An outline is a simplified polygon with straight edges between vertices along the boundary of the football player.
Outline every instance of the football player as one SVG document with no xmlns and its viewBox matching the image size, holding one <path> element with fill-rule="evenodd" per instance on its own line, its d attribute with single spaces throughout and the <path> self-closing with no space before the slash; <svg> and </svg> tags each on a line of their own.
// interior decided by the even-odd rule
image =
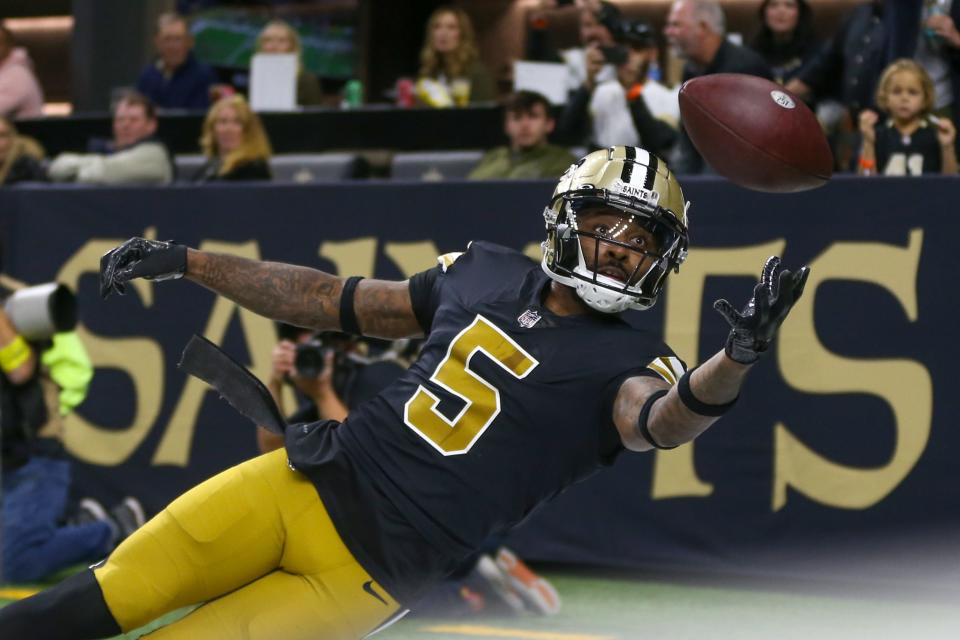
<svg viewBox="0 0 960 640">
<path fill-rule="evenodd" d="M 197 251 L 178 244 L 134 238 L 105 254 L 101 267 L 101 294 L 124 293 L 126 283 L 137 276 L 158 280 L 186 277 L 256 312 L 294 325 L 391 338 L 427 335 L 419 360 L 383 393 L 352 411 L 343 426 L 331 420 L 287 427 L 284 448 L 240 464 L 189 490 L 120 546 L 102 564 L 0 612 L 0 637 L 95 639 L 134 629 L 176 608 L 200 603 L 191 614 L 155 632 L 155 638 L 360 638 L 389 621 L 493 533 L 506 531 L 565 487 L 612 463 L 621 452 L 676 447 L 698 436 L 734 405 L 748 371 L 770 344 L 804 286 L 809 269 L 781 270 L 776 256 L 768 260 L 751 299 L 740 312 L 723 299 L 714 305 L 732 327 L 724 349 L 691 371 L 657 337 L 631 327 L 618 314 L 626 309 L 648 309 L 687 255 L 687 205 L 678 182 L 665 163 L 641 148 L 613 147 L 588 154 L 563 175 L 544 214 L 547 232 L 541 266 L 510 249 L 478 241 L 405 282 L 340 277 L 307 268 Z"/>
</svg>

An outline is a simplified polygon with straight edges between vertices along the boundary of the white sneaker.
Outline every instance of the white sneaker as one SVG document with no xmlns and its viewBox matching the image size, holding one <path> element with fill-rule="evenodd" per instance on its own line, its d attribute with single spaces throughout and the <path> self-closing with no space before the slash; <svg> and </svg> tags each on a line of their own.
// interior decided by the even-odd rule
<svg viewBox="0 0 960 640">
<path fill-rule="evenodd" d="M 128 537 L 145 523 L 146 519 L 143 507 L 137 499 L 132 497 L 127 497 L 110 510 L 110 517 L 119 527 L 121 535 L 121 540 Z"/>
</svg>

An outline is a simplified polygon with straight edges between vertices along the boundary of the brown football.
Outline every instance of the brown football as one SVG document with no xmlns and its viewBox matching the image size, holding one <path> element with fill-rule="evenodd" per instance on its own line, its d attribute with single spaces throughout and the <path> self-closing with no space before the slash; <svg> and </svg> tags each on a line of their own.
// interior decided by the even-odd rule
<svg viewBox="0 0 960 640">
<path fill-rule="evenodd" d="M 833 158 L 829 145 L 815 116 L 804 102 L 778 84 L 760 77 L 738 74 L 713 74 L 690 79 L 680 88 L 679 101 L 683 125 L 697 150 L 715 171 L 740 186 L 764 192 L 794 192 L 820 187 L 832 176 Z"/>
</svg>

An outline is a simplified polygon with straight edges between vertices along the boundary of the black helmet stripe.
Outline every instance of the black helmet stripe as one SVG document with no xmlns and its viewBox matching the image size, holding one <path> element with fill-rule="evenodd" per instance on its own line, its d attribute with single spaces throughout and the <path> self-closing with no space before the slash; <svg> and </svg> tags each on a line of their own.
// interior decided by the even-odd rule
<svg viewBox="0 0 960 640">
<path fill-rule="evenodd" d="M 621 174 L 621 179 L 623 183 L 630 184 L 635 163 L 636 153 L 636 148 L 632 146 L 627 146 L 625 149 L 625 157 Z"/>
<path fill-rule="evenodd" d="M 652 191 L 657 172 L 659 160 L 655 154 L 649 153 L 649 161 L 645 178 L 643 188 Z"/>
</svg>

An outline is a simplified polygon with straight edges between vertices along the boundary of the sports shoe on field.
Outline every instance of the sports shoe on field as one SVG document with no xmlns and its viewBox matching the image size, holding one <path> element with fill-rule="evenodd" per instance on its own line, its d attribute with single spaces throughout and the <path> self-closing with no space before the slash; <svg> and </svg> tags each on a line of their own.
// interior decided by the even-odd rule
<svg viewBox="0 0 960 640">
<path fill-rule="evenodd" d="M 142 506 L 136 498 L 131 497 L 127 497 L 110 510 L 110 515 L 119 528 L 121 541 L 129 536 L 143 525 L 146 520 L 144 511 Z"/>
<path fill-rule="evenodd" d="M 81 500 L 78 505 L 77 514 L 72 524 L 80 525 L 92 522 L 99 521 L 107 523 L 112 531 L 112 545 L 116 546 L 145 523 L 145 514 L 142 506 L 136 498 L 128 497 L 108 511 L 99 501 L 88 497 Z"/>
<path fill-rule="evenodd" d="M 82 525 L 97 521 L 105 521 L 110 518 L 106 510 L 100 502 L 92 498 L 83 498 L 78 505 L 76 516 L 70 524 Z"/>
<path fill-rule="evenodd" d="M 516 613 L 520 613 L 526 610 L 524 601 L 511 587 L 509 578 L 501 569 L 490 555 L 484 554 L 479 557 L 473 571 L 481 577 L 491 593 L 511 610 Z"/>
<path fill-rule="evenodd" d="M 537 575 L 509 549 L 502 547 L 496 552 L 495 563 L 505 577 L 512 592 L 519 596 L 528 609 L 542 615 L 554 615 L 560 611 L 561 601 L 558 592 L 548 581 Z"/>
</svg>

